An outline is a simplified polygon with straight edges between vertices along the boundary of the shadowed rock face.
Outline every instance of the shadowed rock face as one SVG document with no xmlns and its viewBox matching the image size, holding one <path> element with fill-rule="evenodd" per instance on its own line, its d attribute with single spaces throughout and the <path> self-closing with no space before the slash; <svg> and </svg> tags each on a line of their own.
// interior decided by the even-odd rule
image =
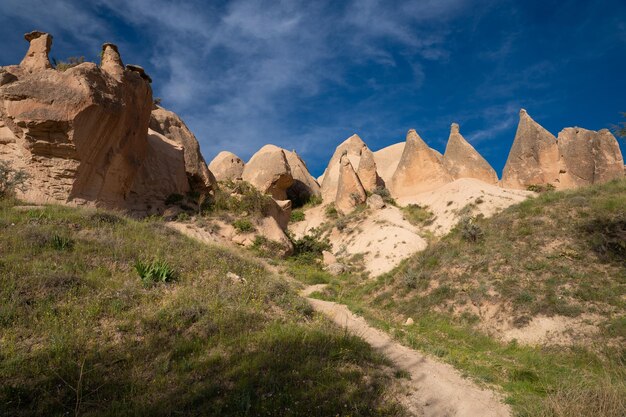
<svg viewBox="0 0 626 417">
<path fill-rule="evenodd" d="M 414 129 L 410 129 L 407 134 L 406 143 L 400 161 L 388 187 L 391 191 L 393 196 L 397 198 L 413 195 L 436 188 L 442 185 L 452 181 L 452 177 L 446 171 L 441 160 L 441 157 L 424 142 Z"/>
<path fill-rule="evenodd" d="M 337 192 L 335 200 L 335 206 L 342 214 L 347 214 L 353 210 L 356 206 L 365 202 L 367 197 L 364 189 L 356 173 L 353 168 L 346 151 L 340 158 L 340 168 Z"/>
<path fill-rule="evenodd" d="M 449 138 L 443 158 L 443 165 L 448 172 L 454 179 L 465 178 L 475 178 L 491 184 L 495 184 L 499 181 L 496 172 L 490 165 L 464 138 L 460 133 L 458 124 L 452 123 Z"/>
<path fill-rule="evenodd" d="M 550 184 L 557 185 L 560 171 L 559 152 L 556 138 L 549 132 L 531 118 L 523 108 L 520 112 L 520 119 L 515 138 L 503 171 L 502 186 L 506 188 L 525 189 L 530 185 L 537 184 Z"/>
<path fill-rule="evenodd" d="M 379 187 L 384 187 L 384 183 L 378 174 L 373 152 L 365 145 L 362 149 L 358 167 L 357 174 L 365 190 L 371 192 Z"/>
<path fill-rule="evenodd" d="M 287 200 L 287 190 L 293 183 L 293 177 L 284 151 L 279 147 L 272 145 L 265 145 L 246 163 L 242 176 L 243 180 L 247 181 L 264 194 L 268 194 L 277 200 Z"/>
<path fill-rule="evenodd" d="M 245 165 L 245 163 L 236 155 L 227 151 L 222 151 L 211 161 L 208 167 L 218 181 L 235 180 L 242 179 L 242 175 Z"/>
<path fill-rule="evenodd" d="M 194 135 L 178 115 L 157 105 L 152 111 L 149 125 L 151 129 L 178 144 L 184 149 L 184 162 L 185 168 L 191 189 L 203 193 L 212 190 L 216 185 L 216 179 L 209 169 L 200 151 L 199 143 Z"/>
<path fill-rule="evenodd" d="M 361 152 L 365 144 L 359 136 L 354 134 L 339 145 L 336 149 L 323 175 L 323 178 L 321 182 L 321 188 L 322 198 L 326 201 L 333 201 L 336 197 L 340 171 L 340 161 L 343 154 L 346 153 L 353 166 L 358 166 L 361 155 Z"/>
<path fill-rule="evenodd" d="M 566 128 L 559 133 L 557 141 L 563 168 L 559 176 L 560 188 L 568 188 L 606 182 L 624 176 L 623 159 L 617 140 L 608 130 L 604 129 L 597 132 L 579 128 Z"/>
<path fill-rule="evenodd" d="M 287 190 L 287 195 L 296 207 L 303 205 L 312 197 L 321 195 L 321 190 L 319 185 L 309 172 L 306 164 L 295 151 L 290 151 L 284 150 L 291 172 L 294 182 Z"/>
</svg>

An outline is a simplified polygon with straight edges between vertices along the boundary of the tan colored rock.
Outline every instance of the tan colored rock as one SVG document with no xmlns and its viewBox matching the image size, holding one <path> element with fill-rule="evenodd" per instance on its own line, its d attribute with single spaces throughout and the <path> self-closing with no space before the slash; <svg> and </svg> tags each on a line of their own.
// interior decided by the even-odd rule
<svg viewBox="0 0 626 417">
<path fill-rule="evenodd" d="M 31 72 L 39 71 L 52 68 L 48 55 L 50 51 L 52 43 L 52 36 L 44 32 L 34 31 L 24 35 L 25 39 L 29 42 L 29 48 L 25 56 L 19 66 L 26 71 Z"/>
<path fill-rule="evenodd" d="M 532 119 L 523 108 L 520 112 L 520 119 L 516 135 L 503 171 L 501 185 L 506 188 L 525 189 L 530 185 L 547 184 L 558 185 L 561 167 L 559 157 L 559 151 L 556 139 L 553 135 Z"/>
<path fill-rule="evenodd" d="M 454 179 L 465 178 L 475 178 L 490 184 L 498 184 L 498 179 L 497 174 L 491 166 L 460 133 L 458 124 L 452 123 L 449 138 L 443 158 L 443 166 Z"/>
<path fill-rule="evenodd" d="M 289 200 L 276 200 L 272 199 L 270 206 L 265 214 L 270 217 L 274 218 L 282 230 L 287 230 L 290 219 L 292 208 L 292 202 Z"/>
<path fill-rule="evenodd" d="M 605 182 L 618 178 L 623 178 L 624 174 L 623 167 L 623 158 L 617 140 L 606 128 L 598 132 L 575 127 L 563 129 L 559 134 L 557 141 L 563 168 L 560 173 L 559 180 L 559 188 L 570 188 Z"/>
<path fill-rule="evenodd" d="M 101 62 L 101 66 L 102 70 L 109 74 L 118 81 L 121 81 L 124 71 L 124 65 L 121 59 L 118 48 L 117 46 L 111 43 L 104 43 L 102 46 Z"/>
<path fill-rule="evenodd" d="M 242 175 L 243 180 L 247 181 L 264 194 L 268 194 L 277 200 L 287 200 L 287 190 L 293 183 L 293 177 L 284 151 L 279 147 L 272 145 L 266 145 L 256 152 L 252 157 L 245 165 Z"/>
<path fill-rule="evenodd" d="M 151 129 L 178 144 L 181 145 L 184 151 L 184 162 L 190 186 L 192 190 L 200 192 L 206 192 L 216 188 L 216 180 L 207 165 L 201 153 L 199 144 L 195 136 L 178 115 L 159 106 L 155 106 L 151 112 L 150 125 Z"/>
<path fill-rule="evenodd" d="M 361 151 L 361 156 L 357 170 L 357 174 L 365 190 L 371 192 L 377 188 L 384 187 L 384 183 L 379 175 L 378 175 L 376 163 L 372 151 L 366 146 L 364 146 Z"/>
<path fill-rule="evenodd" d="M 367 198 L 366 203 L 368 207 L 377 210 L 381 209 L 385 207 L 385 203 L 383 199 L 380 195 L 376 194 L 373 194 L 368 197 Z"/>
<path fill-rule="evenodd" d="M 452 181 L 452 177 L 447 172 L 443 166 L 442 162 L 435 152 L 435 151 L 428 147 L 415 130 L 412 129 L 407 132 L 406 144 L 400 161 L 388 187 L 395 198 L 399 198 L 413 195 L 436 188 Z"/>
<path fill-rule="evenodd" d="M 358 177 L 353 168 L 346 151 L 342 156 L 340 160 L 340 170 L 335 203 L 337 210 L 344 214 L 348 214 L 357 206 L 364 203 L 367 197 L 364 189 Z"/>
<path fill-rule="evenodd" d="M 287 195 L 294 205 L 298 207 L 306 203 L 312 197 L 321 195 L 321 190 L 319 184 L 311 175 L 305 163 L 295 151 L 290 151 L 284 150 L 293 178 L 294 182 L 287 190 Z"/>
<path fill-rule="evenodd" d="M 354 134 L 339 145 L 336 149 L 323 175 L 323 178 L 321 184 L 321 191 L 323 200 L 328 202 L 332 201 L 336 198 L 340 171 L 340 161 L 343 154 L 346 153 L 352 165 L 358 167 L 361 155 L 361 152 L 365 144 L 359 136 Z"/>
<path fill-rule="evenodd" d="M 337 263 L 337 259 L 336 258 L 331 251 L 326 251 L 326 250 L 322 252 L 322 258 L 323 264 L 328 266 L 329 265 L 336 263 Z"/>
<path fill-rule="evenodd" d="M 257 233 L 274 242 L 278 243 L 278 256 L 285 257 L 293 253 L 293 245 L 280 226 L 273 217 L 266 217 L 259 220 L 257 226 Z"/>
<path fill-rule="evenodd" d="M 377 168 L 377 172 L 385 184 L 389 184 L 393 175 L 395 172 L 402 156 L 406 142 L 400 142 L 381 149 L 373 153 Z"/>
<path fill-rule="evenodd" d="M 227 151 L 222 151 L 211 161 L 208 167 L 218 181 L 241 180 L 245 164 L 237 155 Z"/>
</svg>

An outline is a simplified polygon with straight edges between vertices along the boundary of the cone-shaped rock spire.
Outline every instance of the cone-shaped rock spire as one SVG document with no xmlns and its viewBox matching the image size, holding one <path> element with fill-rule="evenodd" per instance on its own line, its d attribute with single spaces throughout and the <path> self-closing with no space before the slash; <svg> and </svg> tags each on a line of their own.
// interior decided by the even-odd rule
<svg viewBox="0 0 626 417">
<path fill-rule="evenodd" d="M 340 160 L 345 151 L 353 166 L 358 166 L 358 162 L 360 158 L 362 148 L 366 145 L 361 138 L 356 133 L 337 146 L 337 147 L 323 175 L 321 186 L 322 198 L 327 201 L 333 201 L 336 195 L 340 168 Z"/>
<path fill-rule="evenodd" d="M 406 143 L 399 164 L 391 180 L 390 189 L 395 198 L 414 195 L 421 192 L 427 191 L 449 182 L 452 181 L 452 177 L 447 173 L 440 159 L 437 155 L 421 138 L 414 129 L 412 129 L 407 132 Z"/>
<path fill-rule="evenodd" d="M 372 151 L 367 146 L 364 146 L 361 152 L 361 156 L 357 170 L 357 174 L 365 190 L 370 192 L 374 190 L 378 187 L 383 186 L 384 184 L 377 171 L 377 166 Z"/>
<path fill-rule="evenodd" d="M 491 184 L 495 184 L 499 181 L 496 172 L 490 165 L 460 133 L 458 124 L 452 123 L 449 138 L 443 158 L 443 164 L 446 169 L 454 179 L 463 178 L 475 178 Z"/>
<path fill-rule="evenodd" d="M 349 159 L 346 151 L 340 156 L 340 166 L 337 190 L 335 201 L 335 206 L 341 213 L 346 214 L 352 211 L 356 206 L 365 202 L 367 197 L 364 189 Z"/>
<path fill-rule="evenodd" d="M 124 66 L 121 59 L 117 46 L 111 43 L 104 43 L 102 46 L 102 51 L 101 68 L 110 75 L 120 82 L 123 75 L 124 70 Z"/>
</svg>

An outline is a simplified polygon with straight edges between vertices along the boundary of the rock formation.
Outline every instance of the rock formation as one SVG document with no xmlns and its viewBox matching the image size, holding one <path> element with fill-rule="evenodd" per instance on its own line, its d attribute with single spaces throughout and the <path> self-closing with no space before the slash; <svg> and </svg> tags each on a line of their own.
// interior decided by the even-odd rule
<svg viewBox="0 0 626 417">
<path fill-rule="evenodd" d="M 476 151 L 472 145 L 468 143 L 460 133 L 458 124 L 452 123 L 449 138 L 443 158 L 443 166 L 454 179 L 465 178 L 475 178 L 490 184 L 497 184 L 498 180 L 496 172 L 484 158 Z"/>
<path fill-rule="evenodd" d="M 293 183 L 293 177 L 284 151 L 280 148 L 274 145 L 265 145 L 256 153 L 252 157 L 245 165 L 242 175 L 243 180 L 247 181 L 264 194 L 268 194 L 277 200 L 287 200 L 287 190 Z"/>
<path fill-rule="evenodd" d="M 405 146 L 405 142 L 400 142 L 381 149 L 373 153 L 378 173 L 385 184 L 389 184 L 401 158 Z"/>
<path fill-rule="evenodd" d="M 340 166 L 337 190 L 335 201 L 335 205 L 338 211 L 344 214 L 347 214 L 353 210 L 356 206 L 365 202 L 367 197 L 364 189 L 356 173 L 353 168 L 346 151 L 345 150 L 340 159 Z"/>
<path fill-rule="evenodd" d="M 211 161 L 208 167 L 218 181 L 237 180 L 241 180 L 245 164 L 237 155 L 227 151 L 222 151 Z"/>
<path fill-rule="evenodd" d="M 49 202 L 78 204 L 87 202 L 116 207 L 123 207 L 148 147 L 146 136 L 152 103 L 151 86 L 135 73 L 125 72 L 119 82 L 92 63 L 84 63 L 62 72 L 49 67 L 47 55 L 52 37 L 38 32 L 26 36 L 31 42 L 29 50 L 21 65 L 5 67 L 4 70 L 13 76 L 13 81 L 0 86 L 0 118 L 4 125 L 2 158 L 11 161 L 15 167 L 25 170 L 30 177 L 25 194 L 21 197 L 28 201 L 40 203 Z"/>
<path fill-rule="evenodd" d="M 48 55 L 50 51 L 52 43 L 52 35 L 38 31 L 33 31 L 24 35 L 25 39 L 29 42 L 29 48 L 25 56 L 21 62 L 19 67 L 28 72 L 34 72 L 52 68 Z"/>
<path fill-rule="evenodd" d="M 315 179 L 311 176 L 305 163 L 295 151 L 290 151 L 284 150 L 291 172 L 293 179 L 293 183 L 287 190 L 287 197 L 292 201 L 295 206 L 300 206 L 306 203 L 312 197 L 321 195 L 321 190 L 319 185 Z"/>
<path fill-rule="evenodd" d="M 151 129 L 178 144 L 181 145 L 184 151 L 184 164 L 191 189 L 200 192 L 208 192 L 216 186 L 216 180 L 207 165 L 200 151 L 199 143 L 194 135 L 178 115 L 159 106 L 155 106 L 151 113 L 150 123 L 149 125 Z"/>
<path fill-rule="evenodd" d="M 360 159 L 362 150 L 365 144 L 358 135 L 354 134 L 339 145 L 336 149 L 323 175 L 323 179 L 321 183 L 321 191 L 323 200 L 328 201 L 334 201 L 337 192 L 340 170 L 340 161 L 343 154 L 346 153 L 348 158 L 353 166 L 358 166 Z"/>
<path fill-rule="evenodd" d="M 579 128 L 566 128 L 559 133 L 557 142 L 562 162 L 562 167 L 559 178 L 559 188 L 569 188 L 605 182 L 624 176 L 624 161 L 618 144 L 615 138 L 608 130 L 604 129 L 597 132 Z"/>
<path fill-rule="evenodd" d="M 451 181 L 452 179 L 445 169 L 441 160 L 434 150 L 428 147 L 415 130 L 412 129 L 407 132 L 406 143 L 402 156 L 388 187 L 395 198 L 403 197 L 413 195 L 436 188 Z"/>
<path fill-rule="evenodd" d="M 113 44 L 109 43 L 103 43 L 102 50 L 101 69 L 110 75 L 114 78 L 119 82 L 121 82 L 124 72 L 124 66 L 119 53 L 117 46 Z"/>
<path fill-rule="evenodd" d="M 523 108 L 520 112 L 520 119 L 515 138 L 503 171 L 501 185 L 506 188 L 525 189 L 530 185 L 539 184 L 548 184 L 557 185 L 561 168 L 559 161 L 559 151 L 556 139 L 553 135 L 532 119 Z"/>
<path fill-rule="evenodd" d="M 377 167 L 372 151 L 366 146 L 364 146 L 361 151 L 361 156 L 357 170 L 357 174 L 365 190 L 371 192 L 379 187 L 384 187 L 384 183 L 378 174 Z"/>
</svg>

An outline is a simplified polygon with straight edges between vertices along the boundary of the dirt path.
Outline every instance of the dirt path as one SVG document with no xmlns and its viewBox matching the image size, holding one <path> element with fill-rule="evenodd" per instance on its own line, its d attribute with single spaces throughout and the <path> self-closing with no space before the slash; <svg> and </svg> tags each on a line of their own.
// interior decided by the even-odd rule
<svg viewBox="0 0 626 417">
<path fill-rule="evenodd" d="M 324 288 L 325 284 L 319 284 L 305 288 L 301 293 L 309 302 L 315 310 L 327 316 L 336 324 L 361 337 L 393 362 L 397 368 L 409 372 L 411 377 L 408 382 L 411 394 L 407 400 L 413 412 L 426 417 L 507 417 L 511 416 L 510 410 L 494 392 L 480 388 L 469 380 L 464 378 L 451 366 L 437 361 L 427 356 L 393 341 L 389 335 L 368 325 L 364 319 L 353 314 L 345 305 L 309 298 L 309 295 Z"/>
</svg>

